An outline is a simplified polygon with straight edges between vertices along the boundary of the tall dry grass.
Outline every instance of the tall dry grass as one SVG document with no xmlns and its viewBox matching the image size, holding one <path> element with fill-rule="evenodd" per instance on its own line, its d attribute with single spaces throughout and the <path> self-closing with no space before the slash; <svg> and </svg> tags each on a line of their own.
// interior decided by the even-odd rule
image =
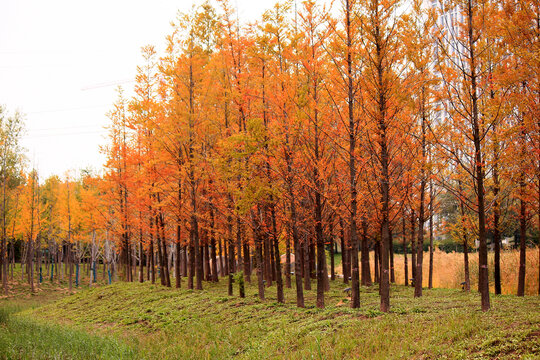
<svg viewBox="0 0 540 360">
<path fill-rule="evenodd" d="M 461 288 L 461 284 L 464 280 L 464 260 L 463 253 L 446 253 L 437 249 L 434 251 L 433 274 L 433 287 L 442 288 Z M 505 250 L 501 252 L 501 290 L 503 294 L 517 294 L 519 260 L 519 250 Z M 538 293 L 538 275 L 539 263 L 538 248 L 528 248 L 526 255 L 526 267 L 525 290 L 526 294 L 533 295 Z M 478 274 L 478 253 L 469 253 L 469 262 L 471 289 L 477 288 Z M 404 256 L 396 254 L 394 258 L 394 267 L 396 283 L 400 284 L 404 284 Z M 494 292 L 494 253 L 489 251 L 488 256 L 489 278 L 491 291 Z M 423 286 L 428 287 L 429 253 L 425 251 L 423 265 Z M 409 253 L 408 259 L 409 277 L 411 277 L 411 258 Z"/>
<path fill-rule="evenodd" d="M 440 288 L 453 288 L 457 289 L 461 288 L 461 284 L 464 280 L 464 262 L 463 253 L 459 253 L 455 252 L 449 253 L 435 249 L 434 253 L 433 276 L 433 287 Z M 519 259 L 519 250 L 503 250 L 501 253 L 501 289 L 503 294 L 516 294 L 517 290 Z M 525 294 L 534 295 L 538 293 L 538 279 L 539 263 L 538 248 L 527 248 L 526 265 Z M 478 253 L 469 253 L 469 262 L 471 289 L 477 288 L 478 274 Z M 397 284 L 404 285 L 404 258 L 403 254 L 395 254 L 394 259 L 394 265 L 395 279 Z M 494 292 L 494 252 L 488 253 L 489 278 L 491 291 Z M 428 287 L 429 253 L 425 251 L 423 265 L 423 286 Z M 371 276 L 374 277 L 374 252 L 370 253 Z M 408 266 L 409 280 L 411 277 L 411 255 L 408 253 Z M 342 274 L 342 268 L 340 263 L 336 268 L 337 274 Z"/>
</svg>

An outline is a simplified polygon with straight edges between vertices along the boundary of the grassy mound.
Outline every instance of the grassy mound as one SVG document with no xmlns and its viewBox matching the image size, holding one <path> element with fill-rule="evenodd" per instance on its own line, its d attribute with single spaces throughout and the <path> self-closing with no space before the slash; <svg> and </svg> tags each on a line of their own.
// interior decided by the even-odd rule
<svg viewBox="0 0 540 360">
<path fill-rule="evenodd" d="M 336 359 L 351 358 L 379 359 L 396 358 L 479 358 L 537 358 L 540 353 L 540 297 L 492 296 L 493 310 L 483 314 L 479 309 L 480 299 L 476 293 L 440 289 L 426 290 L 422 299 L 413 299 L 413 289 L 400 286 L 392 286 L 392 313 L 384 314 L 378 311 L 378 291 L 376 287 L 362 289 L 360 310 L 350 309 L 341 282 L 333 283 L 326 297 L 327 309 L 321 310 L 311 307 L 299 309 L 294 306 L 294 289 L 286 290 L 287 305 L 275 303 L 275 286 L 267 289 L 268 299 L 263 303 L 257 299 L 255 286 L 247 284 L 246 299 L 226 296 L 226 284 L 223 280 L 218 284 L 205 284 L 205 291 L 176 290 L 146 283 L 122 283 L 86 290 L 47 305 L 19 313 L 16 318 L 26 321 L 33 319 L 67 325 L 71 329 L 83 330 L 115 337 L 132 348 L 125 351 L 126 358 L 136 352 L 139 358 L 219 359 L 236 357 L 241 359 L 302 358 Z M 306 293 L 306 304 L 315 304 L 315 290 Z"/>
</svg>

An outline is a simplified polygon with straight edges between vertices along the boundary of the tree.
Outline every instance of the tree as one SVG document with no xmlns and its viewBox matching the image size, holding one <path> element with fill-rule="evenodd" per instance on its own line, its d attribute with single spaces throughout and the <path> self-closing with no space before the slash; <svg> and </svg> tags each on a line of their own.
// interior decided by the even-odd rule
<svg viewBox="0 0 540 360">
<path fill-rule="evenodd" d="M 2 181 L 2 236 L 0 244 L 0 263 L 2 267 L 0 275 L 2 279 L 2 285 L 4 290 L 4 294 L 8 296 L 8 287 L 7 283 L 8 271 L 7 242 L 8 210 L 9 212 L 9 191 L 13 189 L 14 181 L 18 176 L 19 170 L 18 168 L 24 158 L 20 155 L 22 152 L 19 144 L 23 129 L 23 119 L 21 114 L 17 112 L 11 116 L 4 107 L 0 105 L 0 167 L 0 174 Z"/>
</svg>

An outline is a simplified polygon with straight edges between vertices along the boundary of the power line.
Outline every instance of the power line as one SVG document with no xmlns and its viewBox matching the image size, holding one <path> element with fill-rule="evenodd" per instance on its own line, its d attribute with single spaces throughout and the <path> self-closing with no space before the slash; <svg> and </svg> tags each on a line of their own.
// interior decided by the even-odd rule
<svg viewBox="0 0 540 360">
<path fill-rule="evenodd" d="M 77 111 L 81 110 L 94 109 L 106 107 L 110 106 L 110 104 L 106 104 L 104 105 L 90 106 L 71 108 L 58 109 L 44 110 L 40 110 L 26 113 L 29 114 L 51 113 L 53 112 L 62 112 Z"/>
<path fill-rule="evenodd" d="M 86 86 L 81 89 L 83 91 L 90 90 L 98 88 L 108 87 L 127 83 L 131 83 L 135 81 L 136 80 L 130 79 L 126 79 L 122 80 L 114 81 L 99 83 Z"/>
<path fill-rule="evenodd" d="M 66 136 L 81 135 L 86 135 L 103 134 L 103 135 L 107 133 L 107 130 L 100 130 L 98 131 L 93 131 L 73 132 L 64 133 L 48 134 L 27 135 L 22 136 L 24 137 L 23 138 L 29 139 L 33 138 L 54 137 Z"/>
<path fill-rule="evenodd" d="M 29 132 L 40 131 L 51 131 L 60 130 L 73 129 L 90 128 L 94 128 L 100 125 L 93 124 L 89 124 L 87 125 L 67 126 L 63 127 L 49 128 L 42 128 L 32 129 L 28 129 Z"/>
</svg>

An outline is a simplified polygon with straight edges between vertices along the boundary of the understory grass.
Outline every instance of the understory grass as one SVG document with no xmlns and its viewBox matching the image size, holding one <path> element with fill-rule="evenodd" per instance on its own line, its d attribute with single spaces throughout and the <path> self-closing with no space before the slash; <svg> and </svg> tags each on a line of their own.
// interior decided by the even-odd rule
<svg viewBox="0 0 540 360">
<path fill-rule="evenodd" d="M 392 311 L 387 314 L 379 312 L 378 286 L 361 289 L 361 309 L 351 309 L 342 283 L 336 280 L 326 294 L 326 309 L 315 309 L 315 290 L 306 291 L 306 309 L 295 308 L 295 289 L 285 289 L 286 304 L 277 304 L 275 285 L 266 289 L 267 300 L 261 302 L 258 298 L 256 284 L 246 283 L 246 299 L 227 296 L 226 281 L 221 279 L 219 284 L 204 283 L 205 290 L 171 289 L 147 283 L 117 283 L 82 291 L 57 301 L 12 315 L 9 320 L 52 329 L 55 338 L 49 340 L 42 331 L 24 331 L 40 342 L 61 342 L 63 336 L 72 336 L 77 344 L 72 353 L 62 352 L 59 358 L 86 358 L 85 344 L 92 344 L 92 348 L 102 347 L 104 352 L 93 358 L 200 359 L 308 359 L 408 359 L 412 358 L 423 359 L 535 359 L 540 357 L 540 297 L 492 296 L 492 310 L 486 313 L 480 312 L 480 299 L 478 293 L 447 289 L 424 290 L 423 298 L 413 298 L 413 288 L 392 285 L 391 294 Z M 0 345 L 0 354 L 7 345 L 10 352 L 22 349 L 24 344 L 35 350 L 30 343 L 21 342 L 11 345 L 3 341 Z M 118 344 L 117 353 L 109 352 L 109 344 Z M 48 348 L 40 345 L 37 350 L 46 355 Z"/>
<path fill-rule="evenodd" d="M 135 349 L 123 343 L 116 337 L 112 336 L 104 337 L 90 334 L 85 331 L 33 319 L 29 317 L 13 316 L 18 309 L 17 307 L 1 306 L 0 311 L 0 358 L 5 359 L 133 359 L 139 358 Z"/>
</svg>

